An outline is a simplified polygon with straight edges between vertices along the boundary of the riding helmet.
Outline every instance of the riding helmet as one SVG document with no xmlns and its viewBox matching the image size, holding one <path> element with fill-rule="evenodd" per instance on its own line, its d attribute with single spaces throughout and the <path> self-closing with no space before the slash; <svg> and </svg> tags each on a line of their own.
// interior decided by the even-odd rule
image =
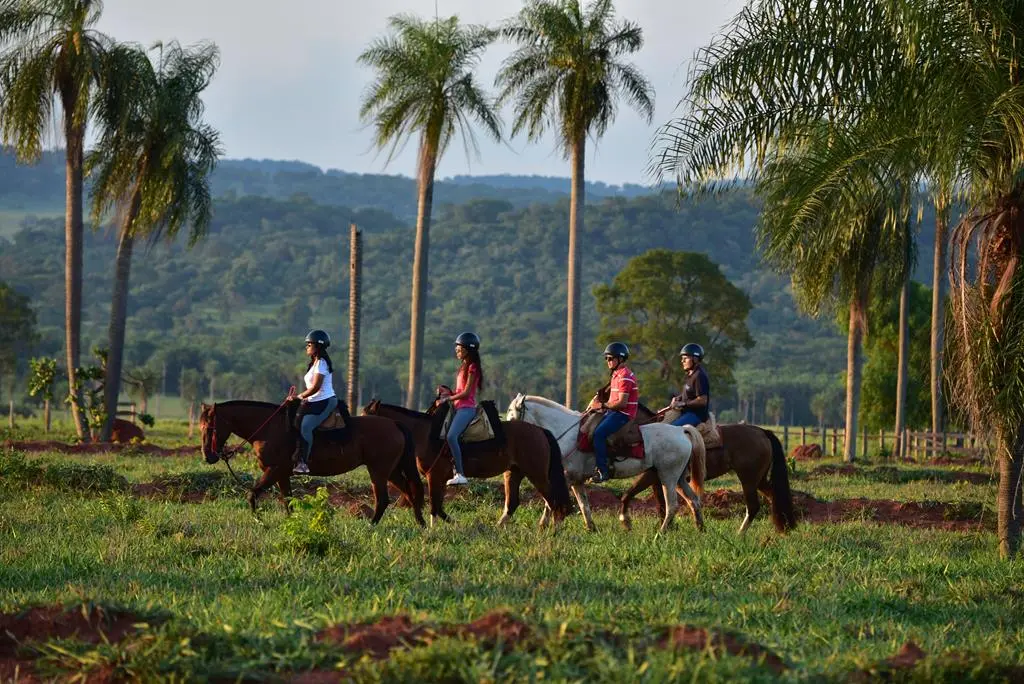
<svg viewBox="0 0 1024 684">
<path fill-rule="evenodd" d="M 604 349 L 604 356 L 611 356 L 618 357 L 624 360 L 628 359 L 630 354 L 628 346 L 621 342 L 612 342 Z"/>
<path fill-rule="evenodd" d="M 329 347 L 331 343 L 329 336 L 325 331 L 317 329 L 309 331 L 305 337 L 305 341 L 314 343 L 325 349 Z"/>
<path fill-rule="evenodd" d="M 702 361 L 705 354 L 704 349 L 698 343 L 687 343 L 680 351 L 680 356 L 690 356 Z"/>
<path fill-rule="evenodd" d="M 456 339 L 455 344 L 473 350 L 479 350 L 481 342 L 477 334 L 470 332 L 462 332 Z"/>
</svg>

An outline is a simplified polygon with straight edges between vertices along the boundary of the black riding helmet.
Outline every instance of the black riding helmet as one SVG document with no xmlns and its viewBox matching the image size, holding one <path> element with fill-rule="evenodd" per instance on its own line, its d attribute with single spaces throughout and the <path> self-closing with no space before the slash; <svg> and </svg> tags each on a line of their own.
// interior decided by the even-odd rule
<svg viewBox="0 0 1024 684">
<path fill-rule="evenodd" d="M 621 342 L 612 342 L 604 349 L 604 356 L 610 356 L 617 357 L 623 360 L 628 360 L 630 353 L 628 346 Z"/>
<path fill-rule="evenodd" d="M 701 345 L 694 343 L 687 343 L 680 351 L 680 356 L 690 356 L 700 360 L 704 359 L 705 352 Z"/>
<path fill-rule="evenodd" d="M 479 350 L 481 342 L 479 336 L 472 332 L 462 332 L 456 339 L 455 344 L 473 350 Z"/>
<path fill-rule="evenodd" d="M 325 331 L 317 329 L 309 331 L 305 337 L 305 342 L 311 342 L 325 349 L 329 347 L 331 343 L 329 336 Z"/>
</svg>

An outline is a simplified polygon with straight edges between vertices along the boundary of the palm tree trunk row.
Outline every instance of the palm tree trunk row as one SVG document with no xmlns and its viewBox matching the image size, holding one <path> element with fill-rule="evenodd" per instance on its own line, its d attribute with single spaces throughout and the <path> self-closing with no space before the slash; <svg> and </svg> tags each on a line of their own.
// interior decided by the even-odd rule
<svg viewBox="0 0 1024 684">
<path fill-rule="evenodd" d="M 1014 558 L 1019 551 L 1021 534 L 1024 524 L 1024 424 L 1017 426 L 1015 433 L 999 436 L 1000 464 L 1000 475 L 997 496 L 997 532 L 999 540 L 1000 556 L 1005 559 Z"/>
<path fill-rule="evenodd" d="M 846 404 L 844 447 L 844 461 L 851 463 L 855 460 L 857 445 L 857 431 L 863 364 L 863 341 L 868 301 L 868 287 L 858 287 L 850 302 L 850 319 L 848 333 Z"/>
<path fill-rule="evenodd" d="M 423 338 L 428 284 L 427 276 L 428 272 L 429 237 L 437 156 L 437 141 L 425 132 L 419 155 L 418 211 L 414 253 L 410 331 L 410 349 L 409 374 L 406 397 L 406 408 L 419 409 L 419 386 L 422 367 Z"/>
<path fill-rule="evenodd" d="M 945 320 L 944 294 L 945 290 L 943 286 L 946 275 L 946 266 L 945 261 L 947 234 L 947 211 L 944 203 L 936 203 L 935 243 L 933 261 L 933 284 L 931 320 L 930 363 L 932 433 L 941 432 L 943 426 L 942 377 L 942 361 Z"/>
<path fill-rule="evenodd" d="M 585 135 L 580 135 L 574 143 L 571 152 L 572 175 L 571 184 L 568 257 L 567 292 L 566 381 L 565 406 L 574 410 L 578 402 L 577 392 L 578 362 L 576 355 L 579 335 L 579 310 L 581 289 L 579 280 L 580 266 L 580 254 L 579 235 L 583 226 L 583 216 L 585 197 Z"/>
<path fill-rule="evenodd" d="M 78 385 L 77 370 L 80 364 L 80 343 L 83 257 L 83 186 L 84 126 L 77 126 L 72 122 L 73 103 L 65 102 L 66 174 L 65 259 L 65 330 L 66 360 L 73 421 L 79 439 L 88 440 L 90 436 L 87 418 L 84 411 L 82 389 Z"/>
</svg>

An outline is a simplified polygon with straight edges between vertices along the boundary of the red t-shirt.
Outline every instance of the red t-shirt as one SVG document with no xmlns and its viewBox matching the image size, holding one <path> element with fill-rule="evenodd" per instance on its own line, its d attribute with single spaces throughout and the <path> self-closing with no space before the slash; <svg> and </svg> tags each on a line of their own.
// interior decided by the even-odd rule
<svg viewBox="0 0 1024 684">
<path fill-rule="evenodd" d="M 461 368 L 456 377 L 456 385 L 454 393 L 461 393 L 466 387 L 469 375 L 473 374 L 473 386 L 467 395 L 461 399 L 454 401 L 454 409 L 469 408 L 475 408 L 477 404 L 476 401 L 476 392 L 479 386 L 481 374 L 479 367 L 475 364 L 470 364 L 469 366 Z"/>
<path fill-rule="evenodd" d="M 629 368 L 623 365 L 614 371 L 611 377 L 610 390 L 610 402 L 616 402 L 620 393 L 624 393 L 628 396 L 626 408 L 619 410 L 630 419 L 635 419 L 638 408 L 639 398 L 638 384 L 635 376 Z"/>
</svg>

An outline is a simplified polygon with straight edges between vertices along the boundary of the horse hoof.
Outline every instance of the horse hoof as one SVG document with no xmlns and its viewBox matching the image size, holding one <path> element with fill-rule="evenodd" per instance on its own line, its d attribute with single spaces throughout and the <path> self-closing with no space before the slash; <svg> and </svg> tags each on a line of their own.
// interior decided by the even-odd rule
<svg viewBox="0 0 1024 684">
<path fill-rule="evenodd" d="M 509 521 L 508 515 L 504 515 L 498 520 L 497 525 L 499 527 L 505 527 Z"/>
<path fill-rule="evenodd" d="M 624 529 L 628 531 L 632 530 L 631 520 L 627 516 L 620 515 L 619 519 Z"/>
</svg>

